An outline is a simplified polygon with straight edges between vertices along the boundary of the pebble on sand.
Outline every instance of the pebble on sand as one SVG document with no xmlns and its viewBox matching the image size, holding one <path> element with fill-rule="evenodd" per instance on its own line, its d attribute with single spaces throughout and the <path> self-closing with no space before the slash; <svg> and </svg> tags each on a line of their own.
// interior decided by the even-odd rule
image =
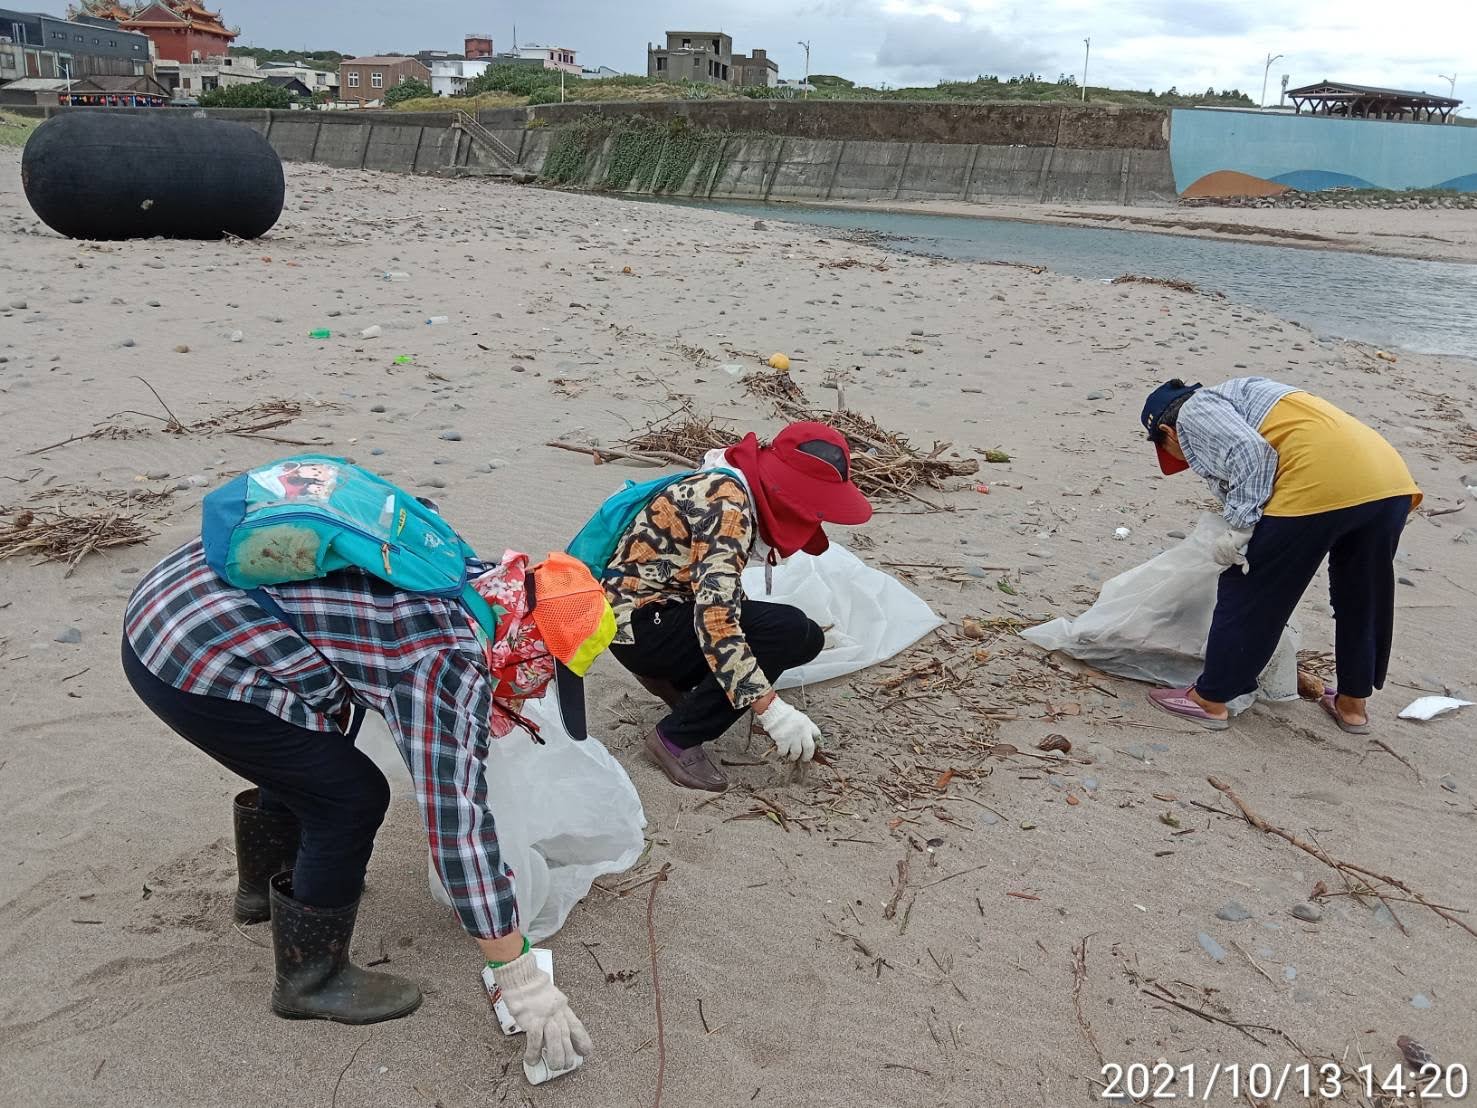
<svg viewBox="0 0 1477 1108">
<path fill-rule="evenodd" d="M 451 442 L 461 441 L 463 436 L 460 432 L 452 430 L 447 430 L 440 433 L 439 438 L 445 441 L 453 441 Z"/>
<path fill-rule="evenodd" d="M 65 644 L 79 644 L 82 640 L 82 635 L 79 629 L 72 627 L 67 627 L 58 632 L 54 638 L 54 641 Z"/>
<path fill-rule="evenodd" d="M 1200 945 L 1216 962 L 1224 962 L 1227 956 L 1226 950 L 1212 937 L 1208 933 L 1200 932 L 1197 937 Z"/>
<path fill-rule="evenodd" d="M 1311 903 L 1304 902 L 1296 905 L 1291 909 L 1293 917 L 1306 922 L 1315 923 L 1321 921 L 1323 914 L 1319 907 Z"/>
<path fill-rule="evenodd" d="M 1232 900 L 1214 914 L 1217 918 L 1229 922 L 1239 922 L 1249 919 L 1252 913 L 1239 902 Z"/>
</svg>

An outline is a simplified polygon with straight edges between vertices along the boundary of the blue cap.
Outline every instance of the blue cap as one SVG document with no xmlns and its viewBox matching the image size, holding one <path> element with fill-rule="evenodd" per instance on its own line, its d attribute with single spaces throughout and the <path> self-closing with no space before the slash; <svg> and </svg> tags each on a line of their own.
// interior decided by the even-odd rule
<svg viewBox="0 0 1477 1108">
<path fill-rule="evenodd" d="M 1177 378 L 1155 388 L 1148 397 L 1141 415 L 1141 421 L 1147 433 L 1147 438 L 1154 443 L 1158 441 L 1158 427 L 1163 415 L 1174 402 L 1202 388 L 1202 384 L 1187 385 L 1181 380 Z"/>
</svg>

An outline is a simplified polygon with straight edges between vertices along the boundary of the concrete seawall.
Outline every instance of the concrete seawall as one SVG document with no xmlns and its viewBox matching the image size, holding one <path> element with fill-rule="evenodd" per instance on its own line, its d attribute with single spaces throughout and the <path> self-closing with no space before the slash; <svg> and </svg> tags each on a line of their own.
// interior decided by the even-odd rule
<svg viewBox="0 0 1477 1108">
<path fill-rule="evenodd" d="M 673 195 L 755 200 L 947 200 L 985 203 L 1003 199 L 1036 202 L 1082 201 L 1121 204 L 1172 204 L 1176 197 L 1169 156 L 1168 113 L 1039 105 L 861 104 L 852 102 L 692 101 L 595 105 L 553 105 L 482 113 L 481 122 L 508 142 L 521 137 L 523 164 L 540 170 L 560 128 L 594 115 L 606 120 L 639 119 L 731 132 L 709 180 L 697 168 Z M 610 144 L 592 160 L 582 186 L 599 188 Z"/>
<path fill-rule="evenodd" d="M 984 202 L 1006 199 L 1038 202 L 1084 201 L 1123 204 L 1174 203 L 1167 113 L 1038 105 L 940 105 L 829 103 L 806 104 L 780 101 L 695 101 L 558 105 L 482 112 L 478 121 L 517 156 L 520 168 L 539 174 L 562 129 L 587 117 L 673 122 L 727 134 L 715 166 L 705 177 L 696 166 L 672 195 L 753 200 L 944 200 Z M 338 167 L 428 174 L 491 171 L 497 161 L 454 124 L 454 113 L 335 112 L 211 109 L 209 116 L 245 123 L 262 133 L 286 161 L 311 161 Z M 575 187 L 600 188 L 610 143 L 590 159 L 587 175 Z M 48 109 L 28 114 L 110 109 Z"/>
</svg>

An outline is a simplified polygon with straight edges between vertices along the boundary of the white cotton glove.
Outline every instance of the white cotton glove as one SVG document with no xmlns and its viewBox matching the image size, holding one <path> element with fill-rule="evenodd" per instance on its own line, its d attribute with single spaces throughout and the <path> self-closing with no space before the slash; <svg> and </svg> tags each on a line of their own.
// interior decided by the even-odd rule
<svg viewBox="0 0 1477 1108">
<path fill-rule="evenodd" d="M 820 730 L 810 718 L 780 698 L 776 696 L 768 709 L 755 715 L 758 721 L 774 742 L 781 756 L 790 761 L 811 761 L 821 736 Z"/>
<path fill-rule="evenodd" d="M 526 1034 L 525 1064 L 533 1066 L 543 1057 L 550 1071 L 568 1070 L 593 1051 L 592 1042 L 582 1023 L 572 1012 L 567 996 L 555 986 L 551 977 L 538 968 L 532 951 L 494 970 L 495 979 L 509 1012 Z"/>
<path fill-rule="evenodd" d="M 1213 557 L 1217 564 L 1228 567 L 1239 566 L 1244 574 L 1249 574 L 1249 563 L 1246 556 L 1246 552 L 1253 535 L 1253 529 L 1232 529 L 1219 536 L 1214 544 Z"/>
</svg>

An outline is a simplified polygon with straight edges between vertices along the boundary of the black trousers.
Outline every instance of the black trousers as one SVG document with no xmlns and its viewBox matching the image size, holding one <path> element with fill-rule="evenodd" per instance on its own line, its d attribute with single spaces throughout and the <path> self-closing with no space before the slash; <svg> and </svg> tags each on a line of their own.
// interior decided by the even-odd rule
<svg viewBox="0 0 1477 1108">
<path fill-rule="evenodd" d="M 1264 517 L 1255 528 L 1248 550 L 1249 574 L 1233 566 L 1220 576 L 1217 603 L 1207 645 L 1204 671 L 1195 688 L 1208 700 L 1225 702 L 1255 690 L 1259 676 L 1273 655 L 1281 634 L 1326 556 L 1329 564 L 1330 597 L 1335 619 L 1335 648 L 1339 693 L 1363 699 L 1385 684 L 1393 634 L 1395 579 L 1393 563 L 1412 502 L 1407 495 L 1307 517 Z"/>
<path fill-rule="evenodd" d="M 748 709 L 734 709 L 709 666 L 697 639 L 693 604 L 672 604 L 639 609 L 631 619 L 635 644 L 611 645 L 611 653 L 631 672 L 641 677 L 670 680 L 685 694 L 676 708 L 658 725 L 662 735 L 675 746 L 690 748 L 723 735 Z M 744 599 L 739 625 L 760 667 L 769 681 L 776 681 L 783 672 L 813 660 L 824 646 L 824 632 L 799 609 L 788 605 Z"/>
<path fill-rule="evenodd" d="M 344 735 L 314 731 L 295 726 L 256 706 L 225 699 L 182 692 L 156 677 L 142 663 L 125 637 L 121 648 L 124 673 L 140 699 L 163 723 L 222 765 L 261 788 L 261 808 L 290 810 L 301 824 L 301 838 L 293 880 L 293 898 L 311 906 L 327 908 L 346 906 L 360 897 L 375 837 L 389 805 L 389 784 L 375 764 Z"/>
</svg>

